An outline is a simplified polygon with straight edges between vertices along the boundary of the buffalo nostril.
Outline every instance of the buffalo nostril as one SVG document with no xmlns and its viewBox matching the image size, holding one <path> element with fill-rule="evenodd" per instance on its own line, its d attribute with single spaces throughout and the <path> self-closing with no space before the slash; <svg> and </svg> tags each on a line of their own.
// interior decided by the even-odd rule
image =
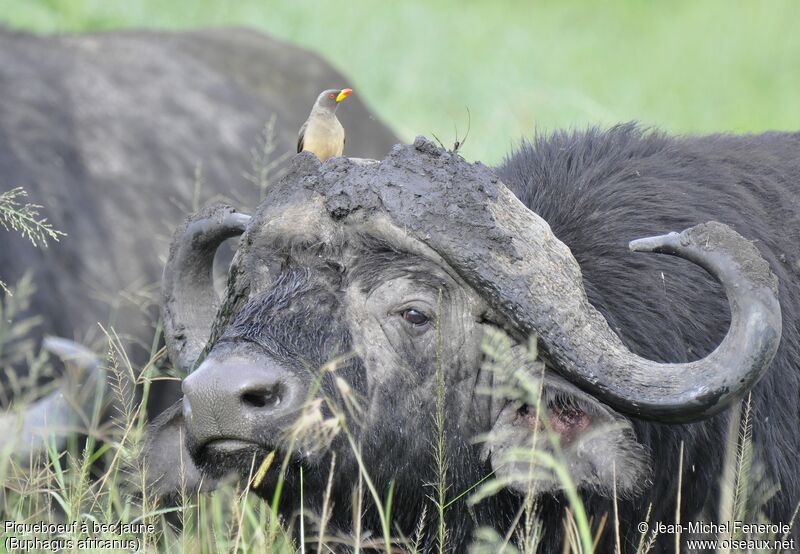
<svg viewBox="0 0 800 554">
<path fill-rule="evenodd" d="M 240 401 L 247 407 L 260 409 L 277 407 L 280 403 L 282 398 L 282 391 L 280 385 L 248 389 L 240 393 Z"/>
</svg>

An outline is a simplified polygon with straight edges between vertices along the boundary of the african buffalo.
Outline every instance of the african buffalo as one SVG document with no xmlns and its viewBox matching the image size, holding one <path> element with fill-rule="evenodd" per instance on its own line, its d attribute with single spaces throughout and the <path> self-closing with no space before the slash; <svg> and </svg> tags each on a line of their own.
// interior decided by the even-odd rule
<svg viewBox="0 0 800 554">
<path fill-rule="evenodd" d="M 254 490 L 269 499 L 282 479 L 281 513 L 297 514 L 302 467 L 306 514 L 319 510 L 334 455 L 331 529 L 352 530 L 354 516 L 374 537 L 382 534 L 376 502 L 365 498 L 363 517 L 350 511 L 359 471 L 366 471 L 383 499 L 392 485 L 392 533 L 420 537 L 423 551 L 436 549 L 438 521 L 431 484 L 437 482 L 436 444 L 446 455 L 449 505 L 444 512 L 449 549 L 464 552 L 478 526 L 487 525 L 505 534 L 517 519 L 526 492 L 534 485 L 545 551 L 562 551 L 566 502 L 560 481 L 538 471 L 528 483 L 513 478 L 515 466 L 501 455 L 528 445 L 541 429 L 540 413 L 509 390 L 508 381 L 486 368 L 485 337 L 505 333 L 521 363 L 520 378 L 543 384 L 542 413 L 559 446 L 539 440 L 536 447 L 562 455 L 593 522 L 614 513 L 612 497 L 617 494 L 622 551 L 633 550 L 641 537 L 638 528 L 652 502 L 651 522 L 674 523 L 680 466 L 682 521 L 716 520 L 731 404 L 752 391 L 753 472 L 778 490 L 762 506 L 769 521 L 788 523 L 800 496 L 800 332 L 795 324 L 800 314 L 800 134 L 723 135 L 677 138 L 625 124 L 605 131 L 561 132 L 527 142 L 495 170 L 471 163 L 420 138 L 412 146 L 396 146 L 382 162 L 337 158 L 321 164 L 306 153 L 296 156 L 291 170 L 250 217 L 226 207 L 207 208 L 188 218 L 175 234 L 165 272 L 162 311 L 172 363 L 192 373 L 183 381 L 184 404 L 163 417 L 152 432 L 149 459 L 151 485 L 165 495 L 178 486 L 196 487 L 232 470 L 247 478 L 274 451 L 289 461 L 283 473 L 276 461 Z M 242 234 L 223 299 L 217 300 L 209 273 L 217 243 Z M 493 471 L 507 486 L 471 507 L 466 493 Z M 540 366 L 521 353 L 531 335 L 537 338 Z M 599 549 L 611 551 L 616 540 L 608 525 Z M 674 537 L 663 533 L 655 547 L 672 550 Z M 195 462 L 179 476 L 177 457 Z M 670 253 L 676 257 L 634 254 L 630 250 Z"/>
<path fill-rule="evenodd" d="M 293 153 L 298 129 L 321 89 L 352 84 L 316 54 L 243 28 L 182 32 L 132 31 L 75 35 L 40 36 L 0 28 L 0 190 L 22 186 L 50 223 L 67 235 L 56 245 L 41 251 L 16 234 L 0 230 L 0 280 L 13 285 L 28 271 L 36 288 L 27 313 L 42 317 L 42 324 L 30 332 L 38 341 L 44 334 L 72 338 L 90 346 L 104 341 L 102 326 L 118 333 L 137 368 L 148 360 L 156 328 L 158 288 L 171 234 L 184 214 L 219 199 L 246 207 L 258 202 L 263 187 L 282 170 L 288 153 Z M 350 135 L 346 152 L 357 156 L 382 157 L 396 141 L 392 133 L 367 110 L 357 94 L 339 114 Z M 153 400 L 162 407 L 177 399 L 177 389 L 170 398 Z M 0 388 L 6 383 L 4 371 L 0 371 Z"/>
</svg>

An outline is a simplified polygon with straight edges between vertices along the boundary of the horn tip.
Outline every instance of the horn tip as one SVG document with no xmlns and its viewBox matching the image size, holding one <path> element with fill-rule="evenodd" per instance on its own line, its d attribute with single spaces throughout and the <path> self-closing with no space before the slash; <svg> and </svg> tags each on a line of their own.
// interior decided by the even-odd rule
<svg viewBox="0 0 800 554">
<path fill-rule="evenodd" d="M 232 227 L 244 230 L 252 219 L 250 215 L 238 212 L 234 212 L 229 215 L 229 221 Z"/>
<path fill-rule="evenodd" d="M 680 234 L 676 232 L 673 232 L 663 235 L 642 238 L 630 241 L 628 246 L 631 252 L 662 252 L 667 248 L 675 248 L 680 240 Z"/>
</svg>

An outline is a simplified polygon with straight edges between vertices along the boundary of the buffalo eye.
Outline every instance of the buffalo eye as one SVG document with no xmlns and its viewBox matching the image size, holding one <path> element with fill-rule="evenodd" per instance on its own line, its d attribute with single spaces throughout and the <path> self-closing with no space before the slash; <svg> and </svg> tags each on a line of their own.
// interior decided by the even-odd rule
<svg viewBox="0 0 800 554">
<path fill-rule="evenodd" d="M 401 314 L 404 320 L 412 325 L 416 327 L 420 327 L 425 325 L 429 322 L 429 318 L 425 314 L 420 311 L 413 308 L 409 308 L 404 310 Z"/>
</svg>

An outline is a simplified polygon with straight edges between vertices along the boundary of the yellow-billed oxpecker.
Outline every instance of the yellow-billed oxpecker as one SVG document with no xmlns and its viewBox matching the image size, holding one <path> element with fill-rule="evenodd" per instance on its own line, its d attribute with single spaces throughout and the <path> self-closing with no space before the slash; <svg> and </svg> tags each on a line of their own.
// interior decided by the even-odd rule
<svg viewBox="0 0 800 554">
<path fill-rule="evenodd" d="M 326 90 L 319 94 L 308 118 L 303 124 L 299 132 L 297 147 L 297 152 L 309 151 L 313 153 L 322 161 L 343 154 L 345 142 L 345 132 L 335 113 L 340 103 L 352 93 L 352 89 L 346 88 L 340 90 L 334 89 Z"/>
</svg>

